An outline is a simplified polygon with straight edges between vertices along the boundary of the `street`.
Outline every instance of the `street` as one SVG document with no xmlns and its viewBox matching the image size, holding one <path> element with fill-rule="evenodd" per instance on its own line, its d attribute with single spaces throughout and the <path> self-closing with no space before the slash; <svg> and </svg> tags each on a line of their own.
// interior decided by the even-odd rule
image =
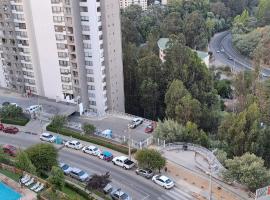
<svg viewBox="0 0 270 200">
<path fill-rule="evenodd" d="M 233 71 L 253 70 L 252 63 L 252 61 L 242 55 L 237 51 L 235 49 L 232 44 L 232 36 L 230 32 L 228 31 L 223 31 L 225 32 L 218 33 L 213 36 L 210 42 L 209 46 L 209 50 L 213 52 L 214 60 L 213 64 L 218 65 L 227 65 L 231 67 Z M 265 68 L 261 68 L 261 73 L 263 77 L 269 77 L 270 75 L 270 70 Z M 224 52 L 221 51 L 224 50 Z M 231 59 L 228 58 L 231 57 Z"/>
<path fill-rule="evenodd" d="M 150 200 L 189 200 L 193 199 L 191 195 L 186 192 L 184 192 L 183 188 L 178 188 L 176 187 L 170 190 L 166 190 L 154 184 L 153 182 L 135 174 L 134 169 L 130 171 L 128 170 L 124 170 L 118 166 L 114 166 L 111 162 L 106 162 L 101 160 L 96 157 L 85 154 L 80 151 L 64 148 L 59 150 L 59 161 L 64 162 L 74 167 L 77 167 L 85 171 L 90 174 L 96 173 L 98 174 L 102 174 L 108 171 L 112 172 L 111 173 L 112 179 L 112 185 L 117 188 L 121 188 L 129 194 L 131 195 L 134 200 L 143 200 L 141 199 Z M 15 135 L 5 134 L 2 131 L 0 134 L 0 144 L 10 144 L 18 147 L 23 149 L 40 142 L 39 135 L 31 135 L 21 132 Z M 58 148 L 61 147 L 58 145 L 54 145 Z"/>
</svg>

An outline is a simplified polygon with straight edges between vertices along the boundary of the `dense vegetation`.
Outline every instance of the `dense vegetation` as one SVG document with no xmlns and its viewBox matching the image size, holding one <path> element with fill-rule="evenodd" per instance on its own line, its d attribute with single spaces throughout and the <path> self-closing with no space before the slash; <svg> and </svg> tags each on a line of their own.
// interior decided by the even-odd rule
<svg viewBox="0 0 270 200">
<path fill-rule="evenodd" d="M 261 174 L 267 177 L 269 172 L 263 165 L 270 166 L 269 146 L 268 142 L 270 138 L 269 118 L 270 94 L 270 81 L 260 81 L 259 70 L 260 63 L 269 63 L 269 56 L 270 32 L 267 26 L 270 22 L 268 0 L 171 0 L 167 6 L 150 6 L 148 10 L 144 12 L 137 6 L 131 6 L 122 12 L 122 29 L 126 107 L 126 112 L 156 120 L 160 120 L 153 135 L 168 142 L 180 141 L 196 143 L 213 149 L 218 148 L 217 155 L 228 169 L 224 177 L 230 180 L 236 180 L 254 189 L 268 184 L 267 179 L 261 179 L 256 182 L 252 181 L 253 177 L 246 174 Z M 244 55 L 252 55 L 255 71 L 240 73 L 228 80 L 221 80 L 220 74 L 214 69 L 207 69 L 192 49 L 205 50 L 213 33 L 232 28 L 234 44 L 241 46 Z M 169 38 L 169 42 L 164 63 L 159 60 L 159 51 L 157 45 L 158 38 Z M 239 172 L 245 165 L 244 160 L 251 158 L 250 165 L 255 167 L 246 168 L 245 175 Z M 231 105 L 223 104 L 229 99 L 231 100 Z"/>
<path fill-rule="evenodd" d="M 254 10 L 250 10 L 246 9 L 240 14 L 235 17 L 233 23 L 232 29 L 233 39 L 233 43 L 237 50 L 247 57 L 253 58 L 259 53 L 262 58 L 262 64 L 269 66 L 270 64 L 269 54 L 270 34 L 270 11 L 269 13 L 270 5 L 270 0 L 260 0 Z"/>
</svg>

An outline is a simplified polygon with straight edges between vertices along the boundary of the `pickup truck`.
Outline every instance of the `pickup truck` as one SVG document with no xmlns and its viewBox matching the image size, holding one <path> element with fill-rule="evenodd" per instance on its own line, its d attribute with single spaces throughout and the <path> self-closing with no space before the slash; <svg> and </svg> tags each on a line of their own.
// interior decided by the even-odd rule
<svg viewBox="0 0 270 200">
<path fill-rule="evenodd" d="M 113 158 L 112 163 L 115 165 L 117 165 L 124 168 L 125 169 L 131 169 L 134 165 L 135 167 L 135 163 L 127 158 L 128 157 L 122 156 L 117 157 Z"/>
</svg>

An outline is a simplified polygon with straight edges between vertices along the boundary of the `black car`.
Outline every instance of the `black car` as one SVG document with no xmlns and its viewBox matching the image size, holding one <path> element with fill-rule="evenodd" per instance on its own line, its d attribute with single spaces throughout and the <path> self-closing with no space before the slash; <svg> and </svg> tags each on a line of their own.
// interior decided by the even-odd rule
<svg viewBox="0 0 270 200">
<path fill-rule="evenodd" d="M 150 169 L 143 169 L 137 168 L 139 169 L 135 169 L 137 170 L 135 171 L 137 175 L 140 175 L 148 179 L 152 178 L 154 174 L 152 170 Z"/>
</svg>

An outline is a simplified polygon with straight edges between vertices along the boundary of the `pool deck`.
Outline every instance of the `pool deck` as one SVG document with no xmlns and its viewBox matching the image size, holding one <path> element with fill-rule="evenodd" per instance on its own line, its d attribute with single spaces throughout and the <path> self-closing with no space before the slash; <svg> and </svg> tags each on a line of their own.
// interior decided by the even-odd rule
<svg viewBox="0 0 270 200">
<path fill-rule="evenodd" d="M 22 195 L 23 196 L 19 199 L 22 200 L 37 200 L 37 196 L 36 193 L 30 190 L 26 187 L 25 186 L 21 188 L 20 184 L 13 180 L 2 174 L 0 174 L 0 181 L 2 182 L 14 190 Z"/>
</svg>

